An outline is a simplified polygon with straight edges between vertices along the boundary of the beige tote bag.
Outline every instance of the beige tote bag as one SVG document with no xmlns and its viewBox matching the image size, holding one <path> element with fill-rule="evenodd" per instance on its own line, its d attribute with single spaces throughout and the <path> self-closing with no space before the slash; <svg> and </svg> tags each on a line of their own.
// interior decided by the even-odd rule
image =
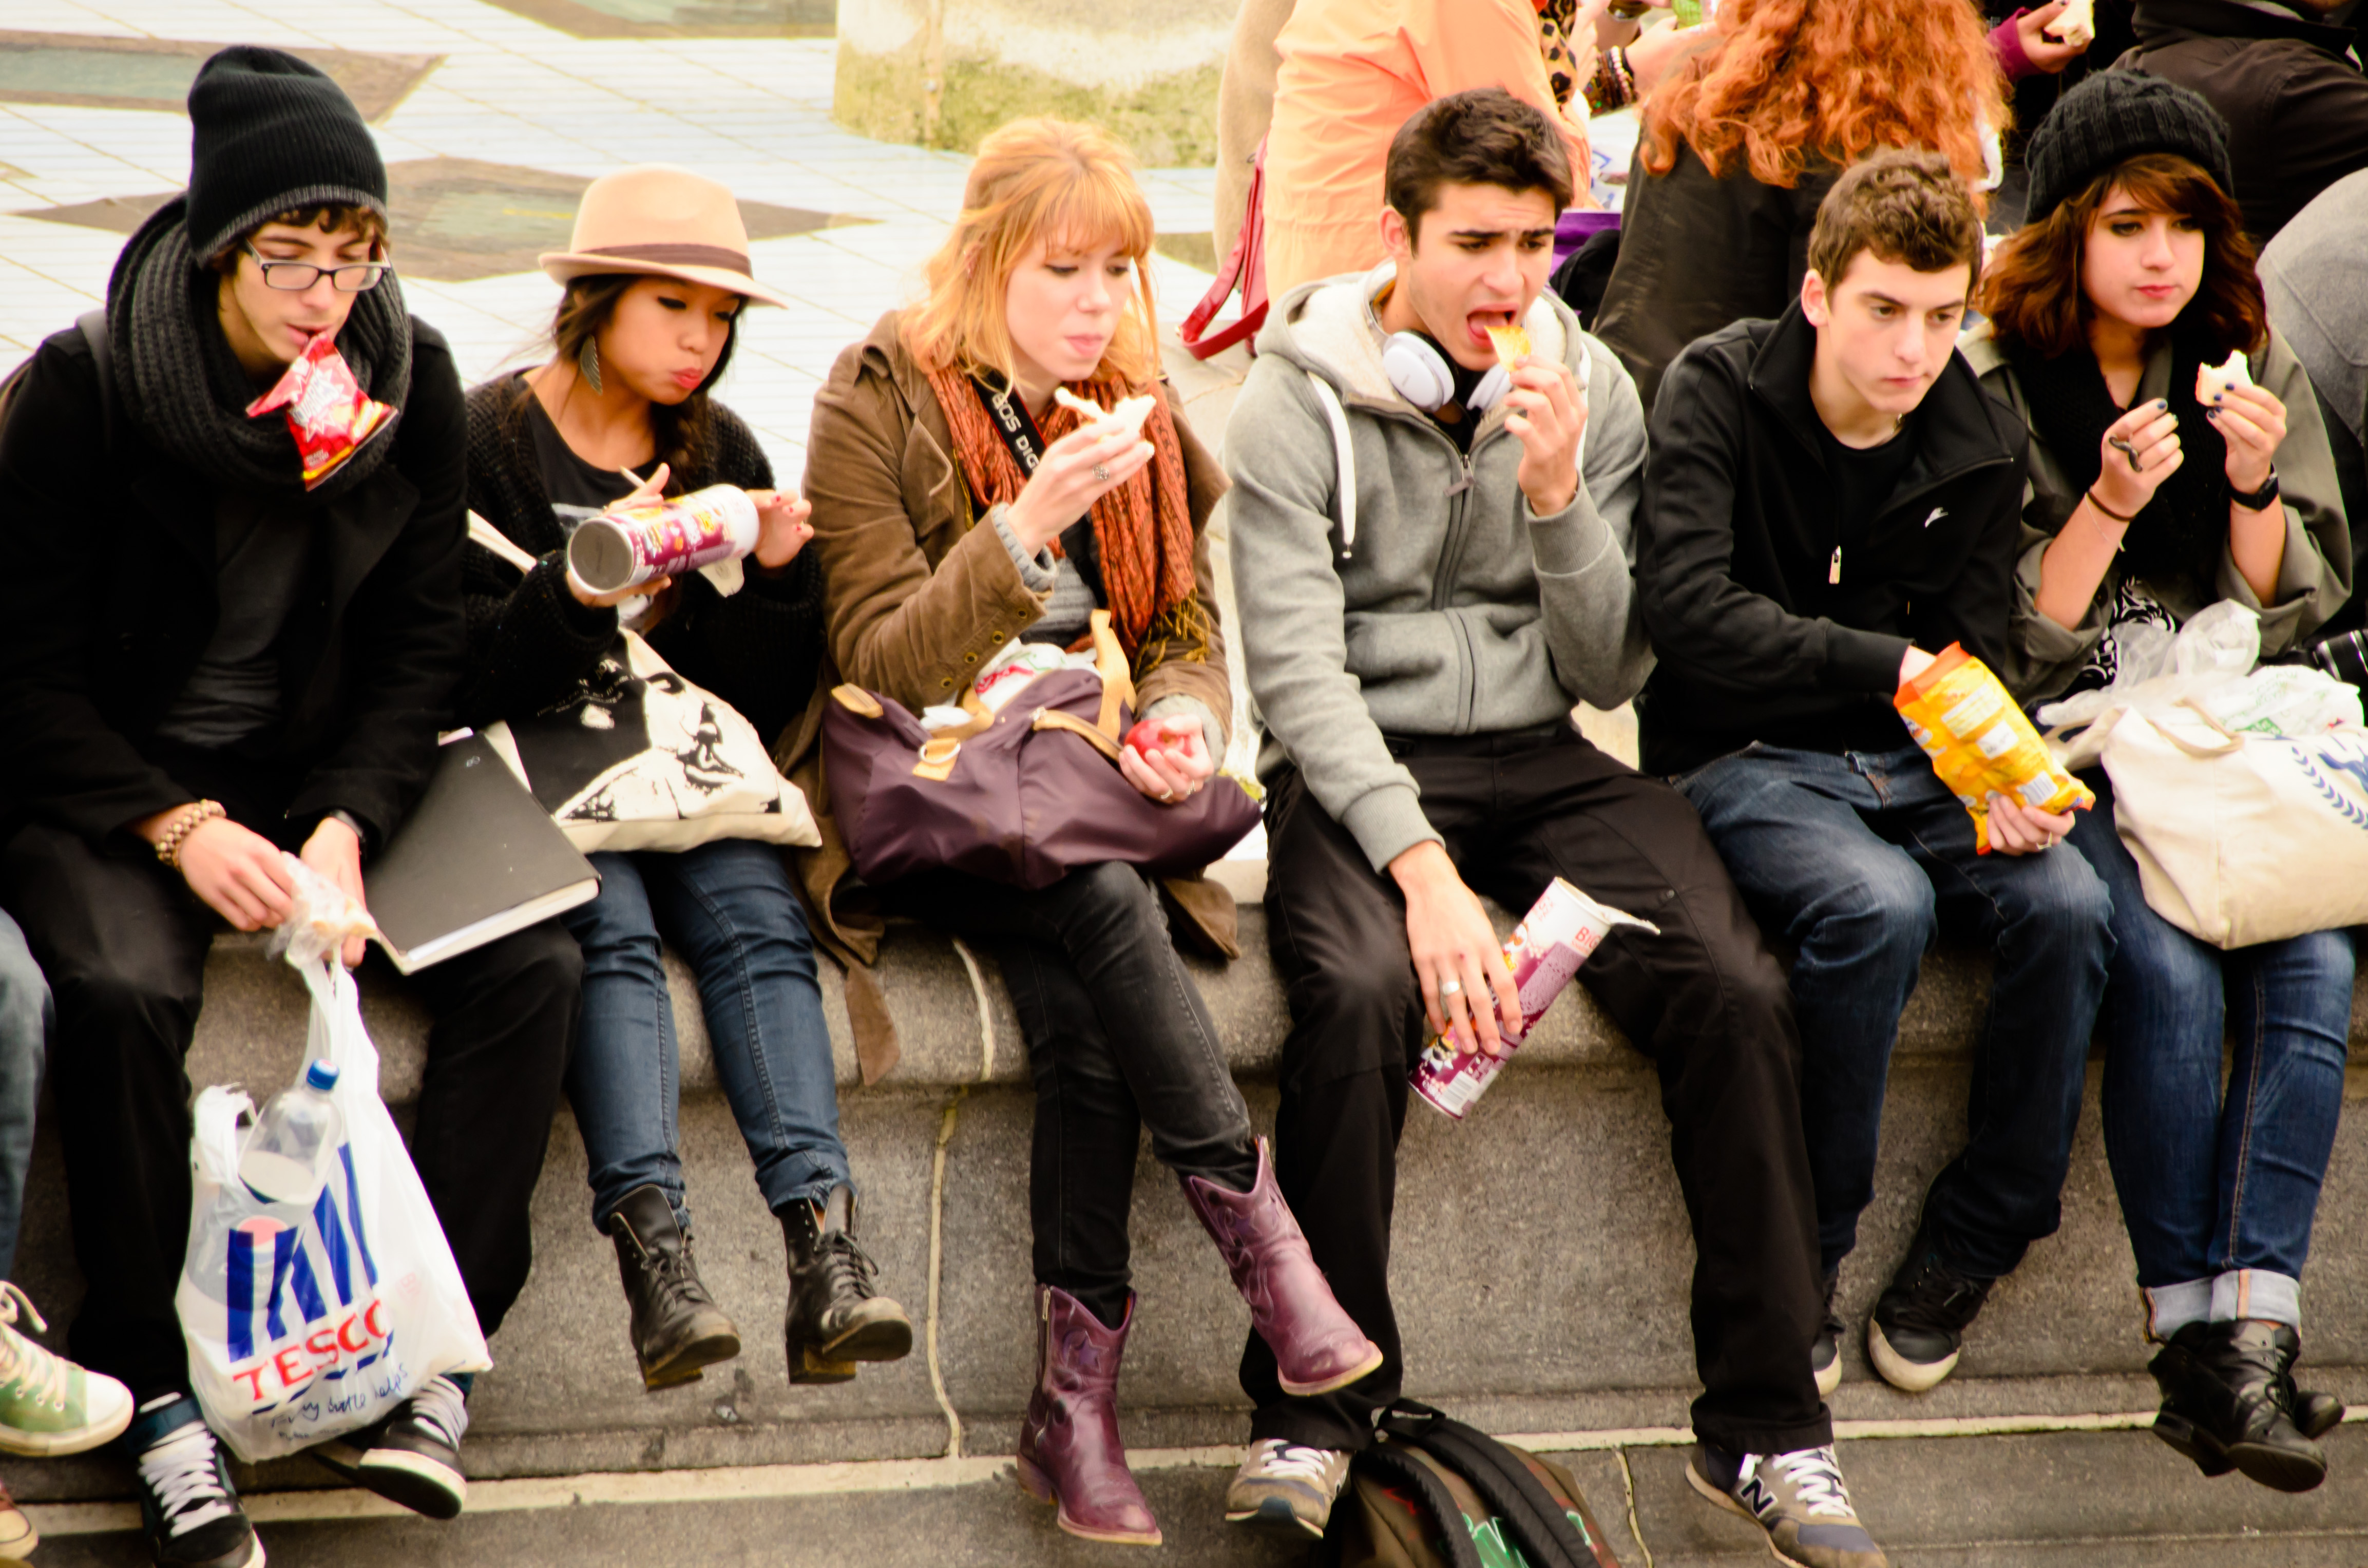
<svg viewBox="0 0 2368 1568">
<path fill-rule="evenodd" d="M 2345 727 L 2298 739 L 2228 730 L 2191 702 L 2154 715 L 2125 708 L 2107 716 L 2100 756 L 2114 790 L 2116 828 L 2138 864 L 2148 906 L 2177 927 L 2225 950 L 2368 922 L 2368 731 Z"/>
</svg>

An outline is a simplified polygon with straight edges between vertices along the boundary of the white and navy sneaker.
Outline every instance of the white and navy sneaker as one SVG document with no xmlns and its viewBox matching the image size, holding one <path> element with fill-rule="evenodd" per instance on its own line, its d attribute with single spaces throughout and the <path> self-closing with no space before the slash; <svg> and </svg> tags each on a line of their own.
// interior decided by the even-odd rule
<svg viewBox="0 0 2368 1568">
<path fill-rule="evenodd" d="M 135 1460 L 142 1517 L 156 1568 L 262 1568 L 267 1555 L 241 1506 L 217 1440 L 204 1424 L 197 1402 L 186 1394 L 171 1394 L 149 1401 L 136 1414 L 123 1444 Z"/>
<path fill-rule="evenodd" d="M 1721 1507 L 1752 1520 L 1767 1532 L 1771 1552 L 1779 1562 L 1799 1568 L 1888 1568 L 1888 1561 L 1854 1512 L 1832 1446 L 1773 1455 L 1730 1455 L 1707 1444 L 1700 1444 L 1688 1467 L 1688 1479 L 1694 1489 Z"/>
<path fill-rule="evenodd" d="M 354 1464 L 352 1478 L 358 1485 L 423 1516 L 438 1519 L 456 1518 L 465 1505 L 467 1484 L 459 1466 L 458 1450 L 468 1424 L 465 1392 L 449 1375 L 435 1376 L 381 1426 L 366 1435 L 370 1445 Z M 336 1458 L 313 1450 L 332 1469 L 339 1468 Z"/>
<path fill-rule="evenodd" d="M 1266 1438 L 1256 1443 L 1229 1486 L 1225 1496 L 1226 1521 L 1256 1530 L 1304 1541 L 1324 1537 L 1331 1509 L 1348 1477 L 1351 1456 L 1347 1452 Z"/>
</svg>

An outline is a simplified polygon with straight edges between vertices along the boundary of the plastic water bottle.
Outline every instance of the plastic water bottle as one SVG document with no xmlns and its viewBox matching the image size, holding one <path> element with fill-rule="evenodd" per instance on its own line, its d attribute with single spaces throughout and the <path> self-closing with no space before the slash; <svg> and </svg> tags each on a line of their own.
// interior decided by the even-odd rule
<svg viewBox="0 0 2368 1568">
<path fill-rule="evenodd" d="M 311 1062 L 302 1082 L 278 1092 L 265 1104 L 242 1147 L 238 1169 L 241 1180 L 256 1197 L 267 1202 L 312 1205 L 324 1184 L 343 1140 L 342 1115 L 330 1095 L 338 1079 L 338 1068 L 324 1060 Z"/>
</svg>

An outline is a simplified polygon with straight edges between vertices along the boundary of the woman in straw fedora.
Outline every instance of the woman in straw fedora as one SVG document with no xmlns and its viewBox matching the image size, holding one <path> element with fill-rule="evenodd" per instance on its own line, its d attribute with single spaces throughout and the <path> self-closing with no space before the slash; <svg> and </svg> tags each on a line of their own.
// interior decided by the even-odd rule
<svg viewBox="0 0 2368 1568">
<path fill-rule="evenodd" d="M 750 429 L 709 392 L 728 362 L 746 307 L 785 302 L 751 276 L 746 229 L 730 190 L 687 170 L 655 165 L 622 168 L 595 182 L 583 197 L 569 251 L 540 258 L 563 288 L 548 361 L 479 385 L 468 397 L 470 506 L 539 563 L 526 574 L 473 542 L 465 564 L 472 655 L 460 709 L 469 724 L 535 713 L 578 686 L 632 625 L 686 678 L 737 708 L 768 739 L 807 705 L 820 659 L 822 590 L 804 502 L 780 489 Z M 600 894 L 563 916 L 585 951 L 583 1018 L 565 1085 L 586 1142 L 596 1225 L 613 1237 L 631 1312 L 631 1339 L 647 1388 L 680 1383 L 739 1352 L 739 1334 L 696 1273 L 677 1136 L 677 1050 L 660 938 L 688 959 L 699 981 L 717 1074 L 754 1160 L 758 1188 L 783 1226 L 791 1285 L 784 1335 L 792 1383 L 845 1381 L 863 1360 L 895 1360 L 909 1352 L 912 1328 L 901 1307 L 873 1290 L 873 1264 L 855 1239 L 854 1183 L 838 1128 L 833 1062 L 810 931 L 777 846 L 725 838 L 679 852 L 595 853 Z M 680 494 L 720 483 L 749 489 L 759 506 L 760 536 L 738 593 L 726 597 L 703 574 L 595 595 L 565 570 L 564 547 L 575 526 L 631 494 Z"/>
<path fill-rule="evenodd" d="M 1108 611 L 1148 719 L 1174 723 L 1148 760 L 1127 749 L 1121 771 L 1146 798 L 1172 802 L 1201 789 L 1224 748 L 1230 704 L 1205 525 L 1225 482 L 1162 387 L 1145 261 L 1154 223 L 1125 153 L 1096 128 L 1034 119 L 1002 127 L 983 141 L 952 233 L 929 265 L 927 297 L 843 352 L 815 403 L 807 473 L 825 582 L 829 656 L 845 679 L 916 709 L 951 702 L 1013 642 L 1066 647 Z M 1114 1388 L 1136 1301 L 1129 1285 L 1127 1221 L 1142 1130 L 1218 1245 L 1293 1392 L 1328 1393 L 1372 1371 L 1382 1355 L 1339 1307 L 1311 1258 L 1233 1082 L 1208 1009 L 1174 949 L 1160 892 L 1131 863 L 1089 865 L 1033 892 L 942 869 L 882 889 L 890 903 L 994 946 L 1021 1021 L 1038 1095 L 1030 1187 L 1038 1377 L 1019 1438 L 1019 1477 L 1072 1534 L 1107 1541 L 1156 1545 L 1161 1532 L 1129 1471 L 1114 1414 Z M 1060 390 L 1108 410 L 1131 394 L 1155 394 L 1139 437 L 1057 402 Z M 824 847 L 800 857 L 818 910 L 844 882 L 845 857 L 826 827 Z"/>
</svg>

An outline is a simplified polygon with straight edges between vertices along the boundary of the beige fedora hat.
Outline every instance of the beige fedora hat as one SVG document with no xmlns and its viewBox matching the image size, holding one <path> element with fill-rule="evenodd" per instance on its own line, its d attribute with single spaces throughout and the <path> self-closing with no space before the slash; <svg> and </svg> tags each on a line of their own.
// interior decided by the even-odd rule
<svg viewBox="0 0 2368 1568">
<path fill-rule="evenodd" d="M 746 231 L 733 194 L 725 186 L 679 166 L 653 164 L 627 166 L 595 180 L 581 199 L 568 251 L 540 256 L 541 268 L 563 284 L 580 277 L 622 273 L 671 277 L 734 292 L 758 302 L 786 307 L 787 300 L 757 281 L 751 274 Z"/>
</svg>

